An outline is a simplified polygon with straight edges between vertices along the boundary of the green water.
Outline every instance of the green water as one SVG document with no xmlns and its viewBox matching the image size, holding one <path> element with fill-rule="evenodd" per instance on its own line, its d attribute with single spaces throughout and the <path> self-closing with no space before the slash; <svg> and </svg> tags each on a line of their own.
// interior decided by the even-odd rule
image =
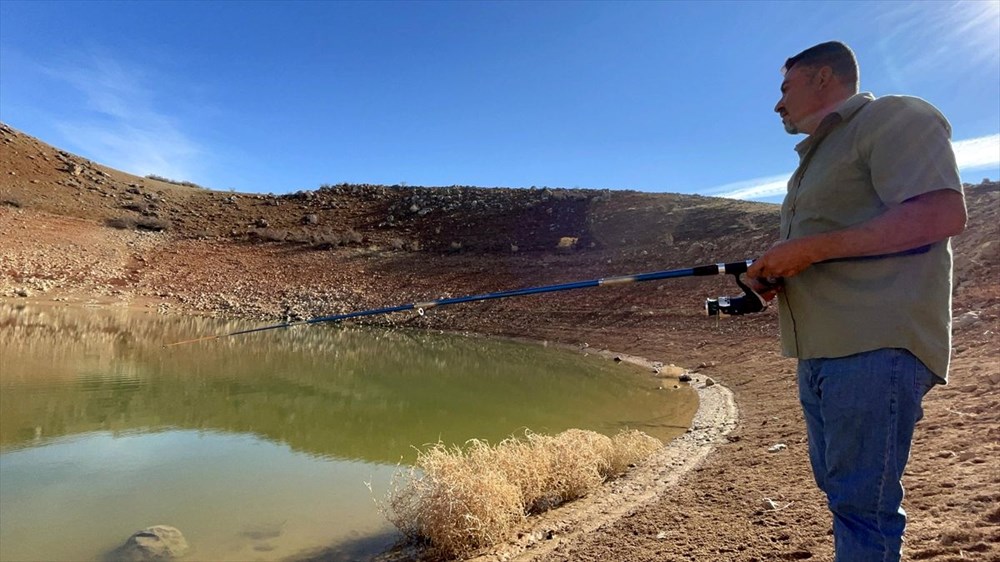
<svg viewBox="0 0 1000 562">
<path fill-rule="evenodd" d="M 323 554 L 329 558 L 358 559 L 382 550 L 399 538 L 376 509 L 367 481 L 381 498 L 398 464 L 413 461 L 416 447 L 432 442 L 461 443 L 473 437 L 495 441 L 527 429 L 551 434 L 574 426 L 612 434 L 624 427 L 637 428 L 665 440 L 683 431 L 697 405 L 691 389 L 659 390 L 660 382 L 638 369 L 570 351 L 502 341 L 419 332 L 379 331 L 320 325 L 165 348 L 163 343 L 250 327 L 248 323 L 128 312 L 124 310 L 0 305 L 0 560 L 98 560 L 138 529 L 159 523 L 179 527 L 192 546 L 191 560 L 276 560 Z"/>
</svg>

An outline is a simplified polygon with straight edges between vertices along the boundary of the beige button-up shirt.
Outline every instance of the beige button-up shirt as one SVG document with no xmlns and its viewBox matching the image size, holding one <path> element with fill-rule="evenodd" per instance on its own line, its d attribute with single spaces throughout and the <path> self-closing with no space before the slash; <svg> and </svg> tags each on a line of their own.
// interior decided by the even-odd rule
<svg viewBox="0 0 1000 562">
<path fill-rule="evenodd" d="M 926 101 L 914 97 L 888 96 L 877 98 L 866 92 L 850 97 L 820 125 L 818 131 L 796 146 L 801 163 L 789 182 L 781 213 L 781 238 L 790 239 L 843 229 L 862 223 L 915 196 L 942 189 L 963 190 L 950 140 L 951 127 L 942 114 Z M 787 281 L 780 297 L 780 323 L 783 354 L 803 359 L 842 357 L 881 348 L 903 348 L 909 350 L 937 375 L 946 381 L 951 347 L 952 252 L 949 240 L 933 244 L 926 253 L 876 259 L 857 259 L 815 264 Z"/>
</svg>

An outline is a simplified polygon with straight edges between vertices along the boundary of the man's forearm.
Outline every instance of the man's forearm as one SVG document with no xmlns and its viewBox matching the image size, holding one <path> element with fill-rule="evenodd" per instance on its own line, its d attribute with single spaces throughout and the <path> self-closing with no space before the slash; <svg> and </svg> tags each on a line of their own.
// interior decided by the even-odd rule
<svg viewBox="0 0 1000 562">
<path fill-rule="evenodd" d="M 966 219 L 966 211 L 962 194 L 952 190 L 942 190 L 929 193 L 906 202 L 869 221 L 847 229 L 804 238 L 809 241 L 814 256 L 813 263 L 831 259 L 868 256 L 895 253 L 937 242 L 958 234 L 964 230 Z"/>
<path fill-rule="evenodd" d="M 793 276 L 815 263 L 832 259 L 869 256 L 894 253 L 930 244 L 958 234 L 964 229 L 966 218 L 964 199 L 960 192 L 949 190 L 938 190 L 911 199 L 864 223 L 843 230 L 788 240 L 778 243 L 756 261 L 747 272 L 750 277 L 764 278 Z"/>
</svg>

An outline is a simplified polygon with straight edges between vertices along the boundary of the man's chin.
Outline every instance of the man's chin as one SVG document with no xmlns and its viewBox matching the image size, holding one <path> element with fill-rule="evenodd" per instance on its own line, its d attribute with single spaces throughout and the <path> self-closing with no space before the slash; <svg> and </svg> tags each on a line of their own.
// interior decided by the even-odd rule
<svg viewBox="0 0 1000 562">
<path fill-rule="evenodd" d="M 782 122 L 785 130 L 788 134 L 793 135 L 800 134 L 800 131 L 792 122 L 783 120 Z"/>
</svg>

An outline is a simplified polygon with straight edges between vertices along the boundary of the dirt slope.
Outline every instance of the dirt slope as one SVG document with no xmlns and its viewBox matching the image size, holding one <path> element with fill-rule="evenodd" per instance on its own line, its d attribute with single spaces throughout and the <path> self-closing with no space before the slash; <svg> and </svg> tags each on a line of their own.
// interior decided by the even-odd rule
<svg viewBox="0 0 1000 562">
<path fill-rule="evenodd" d="M 6 126 L 0 126 L 0 299 L 119 303 L 166 310 L 213 312 L 276 320 L 474 293 L 743 259 L 759 254 L 775 239 L 777 206 L 692 196 L 560 189 L 527 190 L 338 185 L 280 197 L 219 192 L 133 176 L 75 157 Z M 830 560 L 829 517 L 809 473 L 803 422 L 795 399 L 794 362 L 778 356 L 776 312 L 719 321 L 703 316 L 704 297 L 737 292 L 728 279 L 712 277 L 578 291 L 444 308 L 422 317 L 402 315 L 378 321 L 515 336 L 606 348 L 692 368 L 734 390 L 740 414 L 739 424 L 722 445 L 667 493 L 582 537 L 555 533 L 540 560 Z M 955 348 L 951 384 L 929 394 L 906 477 L 909 560 L 1000 560 L 1000 355 L 998 351 L 1000 195 L 996 182 L 967 187 L 970 228 L 956 240 Z M 765 510 L 762 498 L 772 498 L 782 509 Z M 766 452 L 776 442 L 789 447 L 778 453 Z"/>
</svg>

